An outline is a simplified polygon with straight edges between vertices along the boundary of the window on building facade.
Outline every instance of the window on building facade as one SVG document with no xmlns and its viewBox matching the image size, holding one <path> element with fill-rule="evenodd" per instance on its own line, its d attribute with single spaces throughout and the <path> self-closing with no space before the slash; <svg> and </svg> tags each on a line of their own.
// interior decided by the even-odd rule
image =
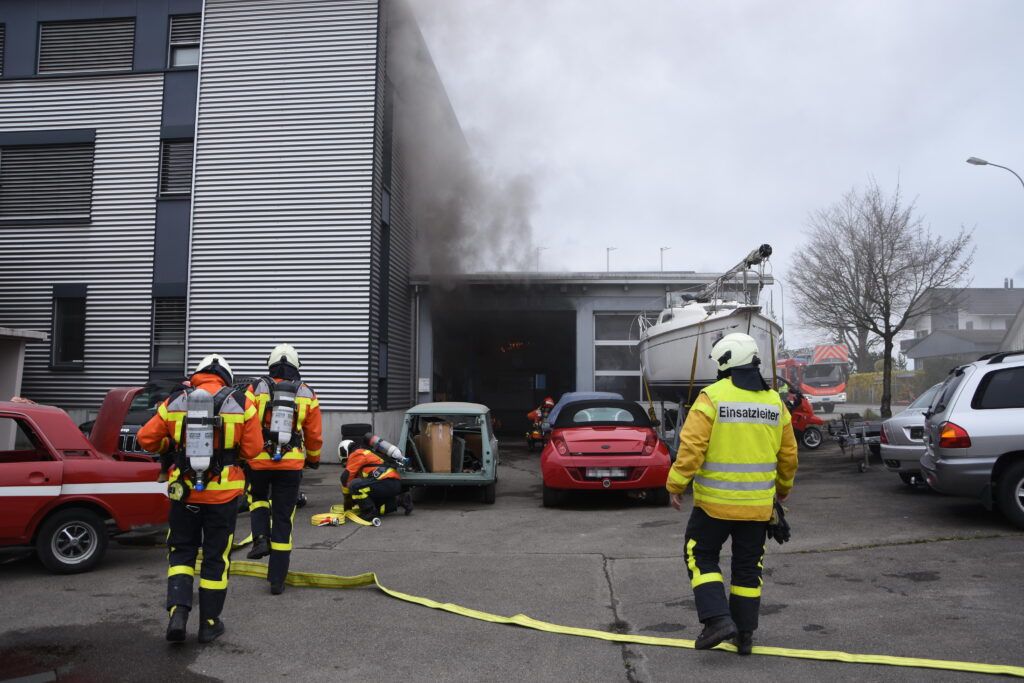
<svg viewBox="0 0 1024 683">
<path fill-rule="evenodd" d="M 56 296 L 53 301 L 53 314 L 51 338 L 52 365 L 56 367 L 75 367 L 84 363 L 86 306 L 86 296 Z"/>
<path fill-rule="evenodd" d="M 642 381 L 640 369 L 639 351 L 637 347 L 639 336 L 638 313 L 597 313 L 594 317 L 594 388 L 598 391 L 611 391 L 620 393 L 626 400 L 640 400 L 642 396 Z"/>
<path fill-rule="evenodd" d="M 163 140 L 161 148 L 160 177 L 159 191 L 161 195 L 176 194 L 187 194 L 191 192 L 194 140 Z"/>
<path fill-rule="evenodd" d="M 4 68 L 4 54 L 5 32 L 6 28 L 4 24 L 0 24 L 0 76 L 4 75 L 3 74 Z"/>
<path fill-rule="evenodd" d="M 181 370 L 184 366 L 185 356 L 186 301 L 185 297 L 154 297 L 153 302 L 153 319 L 151 363 L 154 368 Z"/>
<path fill-rule="evenodd" d="M 121 71 L 129 71 L 133 69 L 135 22 L 134 18 L 110 19 L 82 21 L 42 22 L 39 26 L 39 46 L 37 72 L 41 74 L 56 73 Z"/>
<path fill-rule="evenodd" d="M 0 220 L 60 221 L 65 220 L 88 220 L 91 214 L 94 149 L 93 143 L 77 144 L 10 146 L 0 147 Z"/>
<path fill-rule="evenodd" d="M 178 15 L 170 17 L 168 67 L 172 68 L 196 66 L 199 64 L 201 25 L 201 14 L 192 14 L 190 15 Z"/>
</svg>

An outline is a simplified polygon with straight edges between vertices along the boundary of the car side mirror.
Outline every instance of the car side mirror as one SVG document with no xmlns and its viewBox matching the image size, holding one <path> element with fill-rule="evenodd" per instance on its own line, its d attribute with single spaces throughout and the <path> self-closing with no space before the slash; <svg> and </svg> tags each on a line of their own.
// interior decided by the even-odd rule
<svg viewBox="0 0 1024 683">
<path fill-rule="evenodd" d="M 651 421 L 651 423 L 652 427 L 657 428 L 661 426 L 661 424 L 660 420 L 655 419 Z"/>
</svg>

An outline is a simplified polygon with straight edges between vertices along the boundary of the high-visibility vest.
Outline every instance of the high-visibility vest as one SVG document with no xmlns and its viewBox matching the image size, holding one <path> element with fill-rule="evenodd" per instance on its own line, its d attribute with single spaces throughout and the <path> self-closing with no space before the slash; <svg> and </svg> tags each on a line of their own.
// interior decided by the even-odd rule
<svg viewBox="0 0 1024 683">
<path fill-rule="evenodd" d="M 769 390 L 751 391 L 738 388 L 727 378 L 710 385 L 704 392 L 711 403 L 698 402 L 692 407 L 708 416 L 713 423 L 705 458 L 693 480 L 694 504 L 706 508 L 721 505 L 771 509 L 775 493 L 777 455 L 780 449 L 784 427 L 791 419 L 778 393 Z"/>
</svg>

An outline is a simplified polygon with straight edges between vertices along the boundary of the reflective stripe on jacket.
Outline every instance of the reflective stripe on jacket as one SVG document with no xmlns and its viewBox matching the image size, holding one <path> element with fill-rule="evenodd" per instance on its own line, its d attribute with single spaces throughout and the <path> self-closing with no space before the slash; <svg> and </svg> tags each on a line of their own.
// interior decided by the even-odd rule
<svg viewBox="0 0 1024 683">
<path fill-rule="evenodd" d="M 319 462 L 323 442 L 322 437 L 322 419 L 319 402 L 315 393 L 306 383 L 301 383 L 295 398 L 295 416 L 293 420 L 293 432 L 301 433 L 302 441 L 301 446 L 291 448 L 283 453 L 281 459 L 276 461 L 261 446 L 260 453 L 249 463 L 252 469 L 263 470 L 267 469 L 294 470 L 302 469 L 306 460 L 313 462 Z M 250 386 L 246 392 L 247 397 L 256 405 L 260 426 L 269 427 L 271 415 L 267 408 L 271 398 L 271 390 L 263 377 L 255 384 Z M 276 383 L 283 379 L 275 378 Z"/>
<path fill-rule="evenodd" d="M 225 398 L 218 413 L 223 421 L 222 427 L 214 432 L 214 448 L 237 452 L 238 456 L 245 459 L 253 458 L 262 447 L 263 440 L 255 406 L 247 399 L 243 407 L 233 392 Z M 183 440 L 188 394 L 180 391 L 161 403 L 156 414 L 138 431 L 137 438 L 140 445 L 149 452 L 160 454 L 184 448 Z M 190 477 L 181 482 L 191 489 L 188 498 L 189 503 L 221 503 L 230 501 L 244 491 L 244 472 L 232 463 L 225 462 L 219 476 L 211 476 L 203 491 L 196 491 Z M 198 373 L 191 378 L 192 385 L 215 396 L 226 384 L 219 376 L 208 373 Z M 177 467 L 172 465 L 168 473 L 168 487 L 182 479 Z"/>
<path fill-rule="evenodd" d="M 669 492 L 682 493 L 692 481 L 695 504 L 713 517 L 737 520 L 766 520 L 770 518 L 773 500 L 777 492 L 781 495 L 789 494 L 797 467 L 797 450 L 789 413 L 777 393 L 769 390 L 756 392 L 737 388 L 728 377 L 703 390 L 689 413 L 680 436 L 680 447 L 666 484 Z"/>
</svg>

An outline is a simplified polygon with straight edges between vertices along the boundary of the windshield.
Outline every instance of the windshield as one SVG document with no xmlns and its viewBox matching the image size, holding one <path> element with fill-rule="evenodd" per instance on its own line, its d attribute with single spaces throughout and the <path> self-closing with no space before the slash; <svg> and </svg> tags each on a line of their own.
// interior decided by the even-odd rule
<svg viewBox="0 0 1024 683">
<path fill-rule="evenodd" d="M 937 392 L 943 383 L 939 383 L 930 387 L 910 403 L 907 408 L 908 410 L 913 409 L 924 410 L 931 402 Z"/>
<path fill-rule="evenodd" d="M 812 379 L 819 380 L 826 379 L 839 381 L 842 380 L 843 375 L 841 366 L 837 364 L 829 365 L 820 364 L 818 365 L 808 365 L 805 369 L 805 379 Z"/>
</svg>

